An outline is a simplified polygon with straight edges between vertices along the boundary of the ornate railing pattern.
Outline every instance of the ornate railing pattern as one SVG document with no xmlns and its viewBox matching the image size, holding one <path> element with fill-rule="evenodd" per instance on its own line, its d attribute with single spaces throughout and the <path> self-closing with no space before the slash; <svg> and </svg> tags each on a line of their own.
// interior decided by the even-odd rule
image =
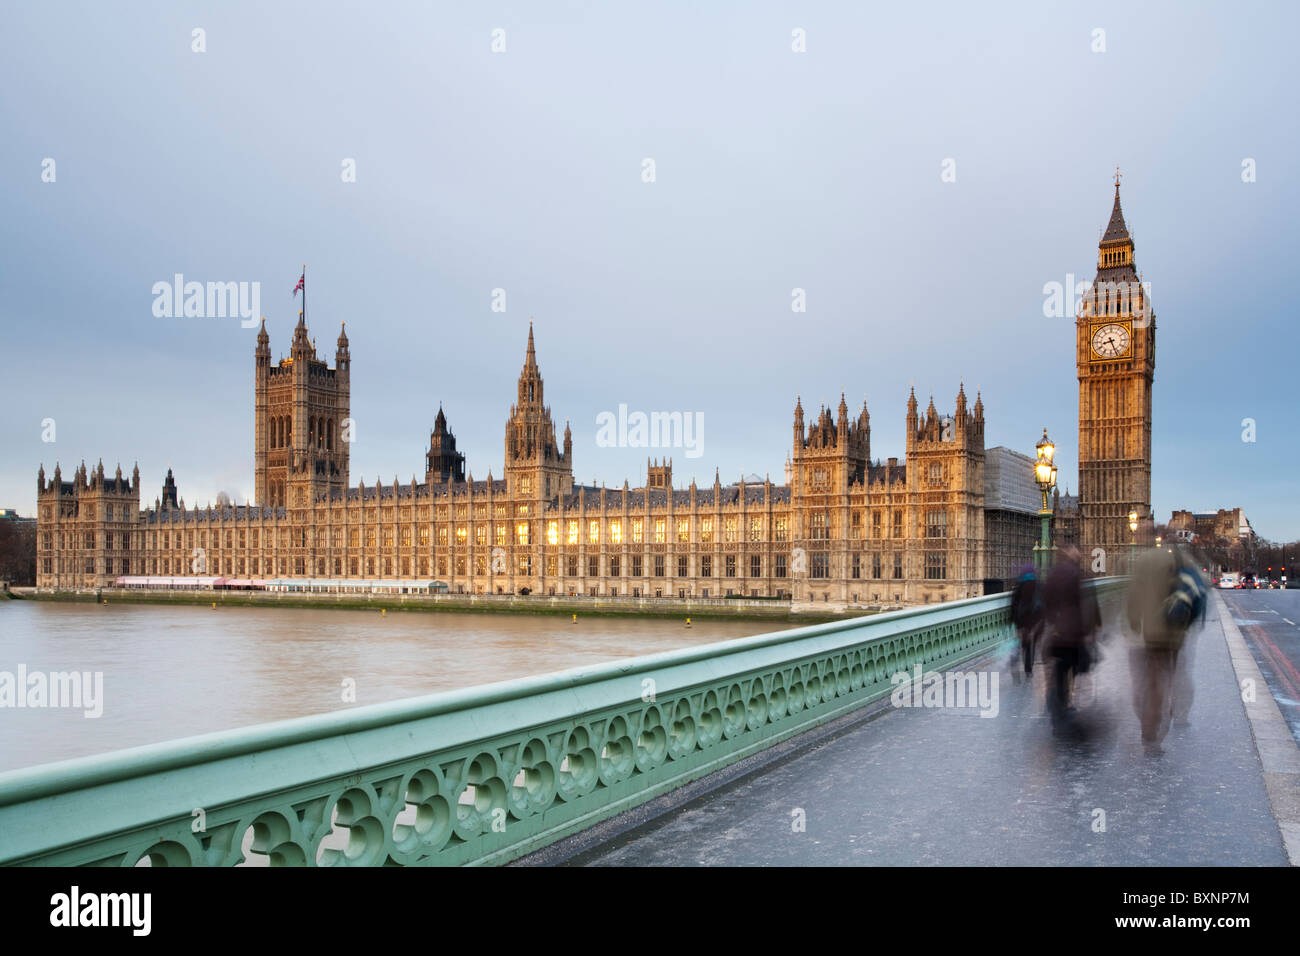
<svg viewBox="0 0 1300 956">
<path fill-rule="evenodd" d="M 0 774 L 0 863 L 32 865 L 442 865 L 504 863 L 890 693 L 892 675 L 919 665 L 937 671 L 984 652 L 1009 634 L 1006 594 L 785 631 L 536 677 L 181 740 Z M 1110 579 L 1093 584 L 1105 595 L 1120 584 Z"/>
</svg>

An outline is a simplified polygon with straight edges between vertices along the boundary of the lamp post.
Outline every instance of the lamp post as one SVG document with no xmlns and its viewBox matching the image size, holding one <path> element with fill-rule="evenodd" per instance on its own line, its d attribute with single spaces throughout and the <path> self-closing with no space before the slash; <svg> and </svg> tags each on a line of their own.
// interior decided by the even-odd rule
<svg viewBox="0 0 1300 956">
<path fill-rule="evenodd" d="M 1130 551 L 1129 573 L 1132 574 L 1135 561 L 1136 541 L 1136 532 L 1138 524 L 1138 515 L 1136 510 L 1130 510 L 1128 517 L 1128 521 L 1131 534 Z"/>
<path fill-rule="evenodd" d="M 1039 486 L 1042 497 L 1042 507 L 1039 513 L 1041 525 L 1041 535 L 1040 542 L 1034 546 L 1034 566 L 1041 575 L 1052 565 L 1052 553 L 1056 549 L 1051 545 L 1049 523 L 1052 513 L 1049 503 L 1049 493 L 1056 483 L 1057 469 L 1053 462 L 1055 447 L 1044 427 L 1043 438 L 1036 444 L 1037 460 L 1035 464 L 1035 481 Z"/>
</svg>

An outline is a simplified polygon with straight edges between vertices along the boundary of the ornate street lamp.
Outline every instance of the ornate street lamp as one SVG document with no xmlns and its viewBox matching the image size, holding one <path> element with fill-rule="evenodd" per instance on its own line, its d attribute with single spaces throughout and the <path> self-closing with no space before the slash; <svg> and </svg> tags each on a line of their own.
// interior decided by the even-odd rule
<svg viewBox="0 0 1300 956">
<path fill-rule="evenodd" d="M 1045 572 L 1052 562 L 1051 552 L 1056 549 L 1051 545 L 1049 523 L 1052 513 L 1049 503 L 1049 494 L 1056 483 L 1057 469 L 1053 462 L 1055 447 L 1044 427 L 1043 438 L 1036 444 L 1037 460 L 1034 467 L 1035 481 L 1039 486 L 1042 497 L 1042 507 L 1039 513 L 1041 525 L 1041 540 L 1034 548 L 1034 566 L 1040 573 Z"/>
<path fill-rule="evenodd" d="M 1138 515 L 1136 510 L 1130 510 L 1128 517 L 1129 527 L 1131 532 L 1130 555 L 1129 572 L 1132 573 L 1135 561 L 1136 539 L 1136 532 L 1138 525 Z"/>
</svg>

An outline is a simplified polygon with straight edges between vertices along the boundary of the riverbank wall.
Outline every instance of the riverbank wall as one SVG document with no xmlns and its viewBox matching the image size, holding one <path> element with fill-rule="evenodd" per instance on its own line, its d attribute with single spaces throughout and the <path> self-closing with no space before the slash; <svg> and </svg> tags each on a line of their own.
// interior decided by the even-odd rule
<svg viewBox="0 0 1300 956">
<path fill-rule="evenodd" d="M 333 608 L 392 611 L 437 611 L 571 615 L 715 618 L 814 623 L 857 617 L 879 612 L 884 608 L 782 601 L 712 598 L 652 598 L 530 595 L 410 594 L 350 594 L 220 591 L 196 591 L 106 588 L 93 590 L 54 590 L 10 587 L 8 596 L 15 599 L 102 603 L 309 608 Z"/>
</svg>

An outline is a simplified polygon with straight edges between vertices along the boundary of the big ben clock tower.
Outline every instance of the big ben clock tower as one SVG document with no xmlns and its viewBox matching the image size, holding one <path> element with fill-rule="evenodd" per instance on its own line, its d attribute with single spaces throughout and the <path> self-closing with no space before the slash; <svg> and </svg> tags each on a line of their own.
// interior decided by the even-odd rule
<svg viewBox="0 0 1300 956">
<path fill-rule="evenodd" d="M 1134 244 L 1122 215 L 1117 170 L 1112 215 L 1099 245 L 1097 273 L 1092 287 L 1083 300 L 1076 319 L 1079 396 L 1079 477 L 1080 539 L 1085 567 L 1095 567 L 1098 547 L 1104 551 L 1107 573 L 1126 572 L 1130 545 L 1129 512 L 1151 516 L 1151 455 L 1152 389 L 1155 360 L 1155 318 L 1149 295 L 1134 264 Z"/>
</svg>

